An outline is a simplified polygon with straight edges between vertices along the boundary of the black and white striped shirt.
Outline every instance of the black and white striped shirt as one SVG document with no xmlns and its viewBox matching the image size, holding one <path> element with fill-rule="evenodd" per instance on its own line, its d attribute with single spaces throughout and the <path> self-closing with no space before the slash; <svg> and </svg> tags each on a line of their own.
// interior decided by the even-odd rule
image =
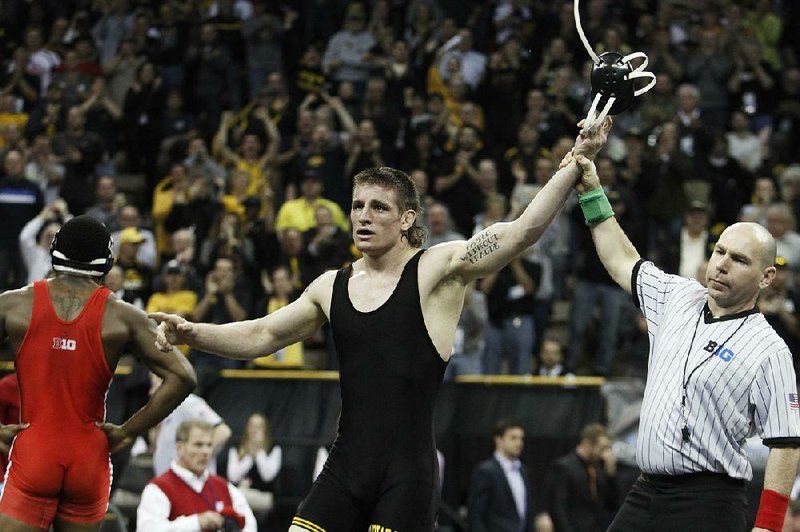
<svg viewBox="0 0 800 532">
<path fill-rule="evenodd" d="M 724 473 L 734 478 L 752 479 L 752 470 L 742 446 L 746 437 L 759 434 L 766 445 L 781 443 L 800 443 L 800 419 L 795 374 L 789 349 L 756 308 L 714 319 L 707 307 L 707 290 L 696 281 L 665 273 L 650 262 L 640 261 L 634 269 L 632 279 L 634 299 L 647 320 L 650 345 L 647 382 L 642 407 L 637 445 L 637 463 L 642 471 L 653 474 L 676 475 L 704 471 Z M 687 442 L 682 436 L 684 421 L 681 404 L 686 382 L 685 422 L 690 434 Z"/>
</svg>

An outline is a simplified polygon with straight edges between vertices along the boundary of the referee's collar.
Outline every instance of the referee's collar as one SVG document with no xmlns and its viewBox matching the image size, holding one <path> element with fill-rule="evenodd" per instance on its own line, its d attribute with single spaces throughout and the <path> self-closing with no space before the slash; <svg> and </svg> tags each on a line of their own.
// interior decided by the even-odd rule
<svg viewBox="0 0 800 532">
<path fill-rule="evenodd" d="M 715 317 L 709 307 L 707 300 L 703 309 L 704 324 L 709 324 L 724 321 L 733 320 L 746 317 L 752 314 L 761 312 L 756 304 L 750 309 L 731 314 L 724 315 L 719 317 Z"/>
</svg>

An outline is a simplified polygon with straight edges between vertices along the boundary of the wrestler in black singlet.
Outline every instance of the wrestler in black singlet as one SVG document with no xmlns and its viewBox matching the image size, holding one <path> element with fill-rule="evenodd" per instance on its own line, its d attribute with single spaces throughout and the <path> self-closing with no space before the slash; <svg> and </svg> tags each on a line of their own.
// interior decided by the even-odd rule
<svg viewBox="0 0 800 532">
<path fill-rule="evenodd" d="M 352 305 L 347 289 L 352 267 L 341 269 L 334 280 L 330 319 L 339 360 L 342 404 L 337 436 L 323 470 L 292 522 L 314 532 L 348 532 L 355 523 L 363 530 L 414 532 L 430 531 L 434 527 L 438 470 L 433 432 L 433 412 L 436 393 L 442 380 L 446 365 L 437 352 L 424 324 L 418 287 L 418 263 L 423 252 L 419 251 L 406 265 L 394 292 L 382 306 L 371 312 L 359 312 Z"/>
</svg>

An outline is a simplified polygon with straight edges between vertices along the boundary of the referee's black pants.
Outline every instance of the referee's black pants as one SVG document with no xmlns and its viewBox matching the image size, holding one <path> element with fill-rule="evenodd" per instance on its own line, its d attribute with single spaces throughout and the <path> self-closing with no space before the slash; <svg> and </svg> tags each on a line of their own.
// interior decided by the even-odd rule
<svg viewBox="0 0 800 532">
<path fill-rule="evenodd" d="M 698 473 L 674 476 L 652 475 L 643 473 L 635 482 L 608 530 L 614 532 L 747 532 L 747 503 L 744 481 L 714 473 Z"/>
</svg>

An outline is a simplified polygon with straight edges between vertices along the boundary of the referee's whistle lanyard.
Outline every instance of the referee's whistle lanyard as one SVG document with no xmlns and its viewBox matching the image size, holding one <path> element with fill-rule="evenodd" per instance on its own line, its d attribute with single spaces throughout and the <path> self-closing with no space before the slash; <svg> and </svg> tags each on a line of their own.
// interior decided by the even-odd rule
<svg viewBox="0 0 800 532">
<path fill-rule="evenodd" d="M 749 315 L 747 315 L 729 337 L 696 366 L 690 372 L 687 377 L 686 373 L 690 356 L 692 352 L 692 348 L 699 326 L 700 321 L 705 313 L 705 306 L 699 313 L 687 353 L 683 368 L 682 378 L 681 403 L 681 415 L 683 423 L 681 430 L 682 442 L 687 443 L 690 441 L 691 432 L 688 423 L 688 410 L 687 391 L 690 380 L 694 373 L 724 348 L 724 347 L 732 338 L 744 325 L 749 317 Z"/>
</svg>

